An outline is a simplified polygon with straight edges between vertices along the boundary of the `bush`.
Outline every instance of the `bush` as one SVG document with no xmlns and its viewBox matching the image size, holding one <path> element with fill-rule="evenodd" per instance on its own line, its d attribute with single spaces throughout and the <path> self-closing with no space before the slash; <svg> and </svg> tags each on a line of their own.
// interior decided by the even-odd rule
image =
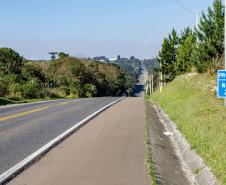
<svg viewBox="0 0 226 185">
<path fill-rule="evenodd" d="M 40 90 L 41 88 L 39 84 L 35 82 L 32 83 L 29 82 L 25 83 L 22 87 L 22 97 L 31 99 L 32 98 L 36 98 L 40 97 L 40 92 L 41 94 Z"/>
<path fill-rule="evenodd" d="M 61 98 L 60 94 L 59 96 L 59 92 L 58 88 L 52 88 L 54 89 L 49 88 L 46 88 L 45 91 L 45 97 L 50 98 Z"/>
<path fill-rule="evenodd" d="M 61 53 L 60 58 L 54 61 L 26 61 L 14 51 L 8 48 L 0 48 L 0 96 L 19 99 L 22 98 L 34 98 L 57 97 L 80 97 L 103 96 L 116 96 L 125 93 L 127 89 L 133 88 L 135 84 L 133 79 L 132 74 L 125 75 L 123 70 L 121 70 L 116 64 L 107 64 L 68 56 L 67 54 Z"/>
<path fill-rule="evenodd" d="M 25 79 L 30 80 L 35 80 L 41 83 L 45 83 L 46 82 L 46 78 L 45 74 L 42 69 L 37 63 L 28 62 L 24 64 L 22 68 L 22 75 Z"/>
<path fill-rule="evenodd" d="M 74 87 L 71 87 L 70 90 L 70 97 L 79 97 L 79 92 L 78 88 Z"/>
<path fill-rule="evenodd" d="M 60 86 L 59 91 L 60 96 L 61 96 L 65 97 L 70 95 L 70 88 L 69 88 L 66 86 Z"/>
<path fill-rule="evenodd" d="M 97 93 L 97 90 L 95 85 L 87 83 L 86 85 L 85 83 L 83 90 L 84 88 L 85 96 L 87 97 L 91 97 Z"/>
<path fill-rule="evenodd" d="M 8 87 L 4 80 L 5 79 L 0 78 L 0 96 L 3 97 L 7 95 L 8 93 Z"/>
<path fill-rule="evenodd" d="M 21 90 L 22 90 L 21 84 L 17 83 L 12 83 L 14 84 L 10 84 L 9 87 L 9 91 L 10 95 L 20 95 L 21 94 Z"/>
</svg>

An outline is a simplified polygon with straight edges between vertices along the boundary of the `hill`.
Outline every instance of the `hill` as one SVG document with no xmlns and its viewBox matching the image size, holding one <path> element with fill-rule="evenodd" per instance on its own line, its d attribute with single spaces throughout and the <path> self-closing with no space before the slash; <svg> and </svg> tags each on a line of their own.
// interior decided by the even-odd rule
<svg viewBox="0 0 226 185">
<path fill-rule="evenodd" d="M 156 58 L 151 58 L 153 59 L 147 59 L 143 60 L 143 64 L 149 73 L 149 74 L 154 73 L 154 69 L 159 67 L 159 66 L 158 62 Z"/>
</svg>

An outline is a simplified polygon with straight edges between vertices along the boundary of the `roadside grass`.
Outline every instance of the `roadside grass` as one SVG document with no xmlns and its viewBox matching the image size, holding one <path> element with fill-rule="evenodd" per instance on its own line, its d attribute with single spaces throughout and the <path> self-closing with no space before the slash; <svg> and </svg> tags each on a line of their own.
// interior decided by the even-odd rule
<svg viewBox="0 0 226 185">
<path fill-rule="evenodd" d="M 148 171 L 148 175 L 149 175 L 151 179 L 150 180 L 151 185 L 157 185 L 157 180 L 154 169 L 154 165 L 151 155 L 151 142 L 150 127 L 150 123 L 147 110 L 147 105 L 146 107 L 147 102 L 145 102 L 145 116 L 146 114 L 145 123 L 145 136 L 146 152 L 146 159 Z"/>
<path fill-rule="evenodd" d="M 193 148 L 203 159 L 222 184 L 226 184 L 226 108 L 224 105 L 223 101 L 217 98 L 213 91 L 212 82 L 215 81 L 215 77 L 205 74 L 186 74 L 177 77 L 174 81 L 165 86 L 162 93 L 156 91 L 153 95 L 149 97 L 149 101 L 153 101 L 164 109 L 169 116 L 175 123 L 178 129 L 182 132 Z"/>
<path fill-rule="evenodd" d="M 5 98 L 1 98 L 0 96 L 0 105 L 14 104 L 16 102 Z"/>
</svg>

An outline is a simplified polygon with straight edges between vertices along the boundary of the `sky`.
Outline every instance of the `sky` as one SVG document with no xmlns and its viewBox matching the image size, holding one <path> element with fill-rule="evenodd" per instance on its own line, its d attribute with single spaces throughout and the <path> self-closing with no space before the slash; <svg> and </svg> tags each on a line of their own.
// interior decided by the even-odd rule
<svg viewBox="0 0 226 185">
<path fill-rule="evenodd" d="M 0 0 L 0 47 L 8 47 L 12 48 L 28 59 L 49 59 L 48 52 L 53 51 L 59 52 L 62 51 L 68 53 L 73 56 L 84 57 L 105 56 L 109 58 L 116 58 L 117 55 L 124 57 L 134 56 L 141 59 L 156 57 L 161 46 L 162 41 L 171 31 L 174 27 L 179 33 L 187 26 L 195 27 L 196 21 L 195 15 L 207 10 L 208 6 L 212 6 L 213 0 Z"/>
</svg>

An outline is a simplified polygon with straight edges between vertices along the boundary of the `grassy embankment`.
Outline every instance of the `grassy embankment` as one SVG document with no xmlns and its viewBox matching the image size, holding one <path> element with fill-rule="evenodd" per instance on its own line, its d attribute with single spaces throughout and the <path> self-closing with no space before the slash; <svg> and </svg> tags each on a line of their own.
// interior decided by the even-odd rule
<svg viewBox="0 0 226 185">
<path fill-rule="evenodd" d="M 214 91 L 215 77 L 210 76 L 207 74 L 188 74 L 179 76 L 172 82 L 165 86 L 162 93 L 156 92 L 149 99 L 161 106 L 175 123 L 179 129 L 190 143 L 192 147 L 204 160 L 218 179 L 224 184 L 226 184 L 226 107 L 223 106 L 223 100 L 218 99 Z"/>
</svg>

